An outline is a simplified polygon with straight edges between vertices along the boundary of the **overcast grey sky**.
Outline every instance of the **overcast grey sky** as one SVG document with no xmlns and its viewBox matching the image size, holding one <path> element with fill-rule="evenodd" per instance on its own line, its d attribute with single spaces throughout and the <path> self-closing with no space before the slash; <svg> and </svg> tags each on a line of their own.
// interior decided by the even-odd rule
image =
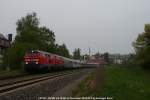
<svg viewBox="0 0 150 100">
<path fill-rule="evenodd" d="M 102 53 L 107 51 L 111 53 L 120 53 L 124 54 L 126 53 L 135 52 L 131 45 L 132 41 L 136 38 L 138 34 L 144 31 L 144 24 L 150 23 L 150 0 L 0 0 L 0 33 L 6 34 L 11 33 L 16 34 L 16 21 L 23 16 L 25 16 L 27 13 L 36 12 L 41 21 L 40 25 L 44 25 L 46 26 L 55 32 L 57 43 L 61 44 L 65 43 L 71 52 L 76 48 L 80 47 L 83 53 L 88 53 L 88 48 L 91 48 L 91 52 L 94 53 L 98 52 Z"/>
</svg>

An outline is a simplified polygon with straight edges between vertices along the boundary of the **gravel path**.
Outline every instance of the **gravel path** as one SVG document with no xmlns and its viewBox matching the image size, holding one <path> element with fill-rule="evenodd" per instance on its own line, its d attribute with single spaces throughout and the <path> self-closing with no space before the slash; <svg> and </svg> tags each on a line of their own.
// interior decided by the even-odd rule
<svg viewBox="0 0 150 100">
<path fill-rule="evenodd" d="M 45 81 L 41 83 L 34 85 L 29 86 L 21 89 L 16 90 L 18 91 L 14 91 L 11 93 L 5 94 L 7 95 L 0 96 L 0 100 L 38 100 L 40 96 L 41 97 L 60 96 L 65 96 L 69 95 L 65 92 L 68 92 L 70 89 L 70 87 L 73 87 L 72 83 L 77 83 L 85 77 L 88 73 L 93 71 L 94 69 L 94 68 L 92 69 L 84 69 L 80 71 L 75 73 L 72 75 L 67 76 L 63 76 L 63 77 L 52 80 Z"/>
</svg>

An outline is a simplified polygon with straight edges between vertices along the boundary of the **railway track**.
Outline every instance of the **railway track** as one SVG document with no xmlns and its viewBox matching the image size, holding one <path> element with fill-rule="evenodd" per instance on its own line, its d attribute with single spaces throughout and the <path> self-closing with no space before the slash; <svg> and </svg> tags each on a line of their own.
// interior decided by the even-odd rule
<svg viewBox="0 0 150 100">
<path fill-rule="evenodd" d="M 28 79 L 19 81 L 19 80 L 15 82 L 5 84 L 1 84 L 0 87 L 0 96 L 4 95 L 4 94 L 12 92 L 18 89 L 21 89 L 23 87 L 30 86 L 30 85 L 39 83 L 47 80 L 51 80 L 54 79 L 68 75 L 70 75 L 76 72 L 77 71 L 69 71 L 67 72 L 57 73 L 49 75 L 50 76 L 46 75 L 48 76 L 43 76 L 35 78 Z"/>
</svg>

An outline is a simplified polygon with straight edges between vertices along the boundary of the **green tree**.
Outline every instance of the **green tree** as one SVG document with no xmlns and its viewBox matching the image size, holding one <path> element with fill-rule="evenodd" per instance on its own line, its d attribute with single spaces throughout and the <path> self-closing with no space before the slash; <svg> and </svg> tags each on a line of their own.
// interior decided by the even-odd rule
<svg viewBox="0 0 150 100">
<path fill-rule="evenodd" d="M 17 25 L 16 31 L 17 33 L 15 39 L 12 44 L 10 48 L 7 51 L 4 56 L 4 65 L 7 66 L 8 66 L 13 69 L 16 68 L 20 68 L 20 66 L 22 66 L 23 59 L 25 52 L 29 51 L 27 50 L 32 50 L 37 49 L 47 51 L 52 51 L 55 47 L 55 37 L 54 32 L 45 27 L 39 27 L 39 19 L 37 18 L 36 13 L 30 13 L 32 14 L 27 14 L 27 16 L 23 17 L 17 21 L 16 25 Z"/>
<path fill-rule="evenodd" d="M 137 63 L 144 68 L 149 68 L 150 70 L 150 24 L 146 24 L 145 27 L 145 32 L 142 33 L 138 35 L 137 39 L 133 42 L 133 45 L 135 49 L 136 55 Z"/>
<path fill-rule="evenodd" d="M 12 69 L 17 69 L 22 67 L 23 63 L 23 58 L 24 60 L 23 56 L 24 56 L 26 51 L 34 49 L 37 49 L 37 46 L 35 45 L 30 44 L 26 43 L 16 43 L 11 45 L 13 46 L 7 50 L 4 55 L 3 61 L 3 65 L 7 67 L 10 67 Z"/>
<path fill-rule="evenodd" d="M 74 50 L 73 54 L 73 58 L 76 59 L 80 60 L 81 58 L 81 50 L 78 48 Z"/>
<path fill-rule="evenodd" d="M 16 42 L 28 43 L 37 44 L 37 41 L 39 44 L 40 40 L 39 27 L 39 21 L 36 15 L 36 13 L 31 13 L 33 14 L 27 14 L 27 16 L 23 17 L 17 21 L 16 26 L 17 24 L 16 32 L 17 30 L 17 36 L 16 34 L 15 41 L 13 42 L 18 43 Z"/>
<path fill-rule="evenodd" d="M 48 51 L 48 52 L 52 52 L 53 53 L 54 52 L 55 44 L 55 37 L 54 32 L 45 27 L 42 27 L 38 30 L 40 30 L 40 34 L 41 46 L 41 50 Z"/>
<path fill-rule="evenodd" d="M 94 55 L 96 59 L 99 59 L 101 56 L 99 52 L 98 52 Z"/>
<path fill-rule="evenodd" d="M 65 44 L 59 45 L 57 43 L 56 48 L 56 54 L 66 57 L 70 58 L 69 50 L 67 48 Z"/>
</svg>

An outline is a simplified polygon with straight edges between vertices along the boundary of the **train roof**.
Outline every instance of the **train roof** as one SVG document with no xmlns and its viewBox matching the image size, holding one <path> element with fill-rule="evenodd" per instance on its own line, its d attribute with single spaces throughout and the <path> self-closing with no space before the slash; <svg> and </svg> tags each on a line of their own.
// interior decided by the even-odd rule
<svg viewBox="0 0 150 100">
<path fill-rule="evenodd" d="M 81 63 L 81 61 L 69 58 L 65 57 L 55 54 L 43 51 L 39 50 L 31 50 L 31 52 L 39 52 L 40 53 L 53 55 L 61 58 L 67 61 L 76 62 L 77 63 Z"/>
</svg>

